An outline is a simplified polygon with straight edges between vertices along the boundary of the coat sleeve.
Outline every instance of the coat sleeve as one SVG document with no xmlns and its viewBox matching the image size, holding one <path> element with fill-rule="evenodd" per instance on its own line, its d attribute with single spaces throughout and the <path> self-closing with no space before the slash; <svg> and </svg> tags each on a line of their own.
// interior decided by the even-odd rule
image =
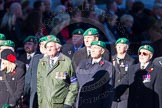
<svg viewBox="0 0 162 108">
<path fill-rule="evenodd" d="M 42 96 L 41 90 L 41 86 L 42 88 L 41 84 L 42 78 L 41 74 L 42 75 L 41 73 L 40 62 L 39 62 L 37 70 L 37 89 L 38 101 L 38 105 L 40 105 L 42 99 L 41 94 Z"/>
<path fill-rule="evenodd" d="M 162 108 L 162 71 L 161 73 L 162 68 L 160 67 L 158 68 L 156 69 L 158 69 L 157 73 L 157 77 L 155 83 L 154 89 L 157 94 L 159 98 L 158 100 L 154 99 L 159 102 L 159 106 L 156 106 L 156 108 Z M 156 105 L 157 105 L 157 104 L 156 103 Z"/>
<path fill-rule="evenodd" d="M 64 104 L 66 104 L 72 106 L 74 104 L 78 91 L 78 84 L 75 72 L 74 71 L 72 66 L 71 64 L 69 70 L 70 74 L 69 72 L 70 77 L 69 75 L 70 79 L 70 82 L 69 91 L 66 97 Z"/>
<path fill-rule="evenodd" d="M 10 99 L 9 103 L 13 105 L 16 105 L 16 103 L 20 98 L 23 93 L 24 86 L 25 82 L 25 73 L 23 69 L 21 68 L 17 68 L 16 71 L 17 72 L 16 75 L 17 73 L 16 80 L 17 78 L 16 85 L 16 90 L 13 95 L 14 96 Z"/>
<path fill-rule="evenodd" d="M 24 91 L 24 95 L 29 95 L 30 90 L 30 86 L 32 74 L 32 67 L 33 69 L 32 65 L 34 61 L 33 59 L 35 58 L 32 58 L 30 62 L 29 67 L 26 73 L 25 78 L 25 82 Z"/>
</svg>

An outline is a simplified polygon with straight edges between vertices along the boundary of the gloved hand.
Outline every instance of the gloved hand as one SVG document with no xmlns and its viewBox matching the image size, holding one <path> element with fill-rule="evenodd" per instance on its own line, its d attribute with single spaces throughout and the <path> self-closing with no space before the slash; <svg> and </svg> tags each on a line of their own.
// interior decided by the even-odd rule
<svg viewBox="0 0 162 108">
<path fill-rule="evenodd" d="M 64 104 L 64 108 L 72 108 L 72 106 Z"/>
</svg>

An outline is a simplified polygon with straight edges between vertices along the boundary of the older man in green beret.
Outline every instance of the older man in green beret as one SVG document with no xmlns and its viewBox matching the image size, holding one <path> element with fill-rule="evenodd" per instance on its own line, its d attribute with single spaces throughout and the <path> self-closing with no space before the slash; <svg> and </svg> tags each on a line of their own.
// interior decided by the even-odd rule
<svg viewBox="0 0 162 108">
<path fill-rule="evenodd" d="M 84 37 L 84 43 L 85 47 L 82 48 L 74 53 L 74 55 L 72 59 L 75 70 L 79 64 L 81 60 L 88 59 L 90 57 L 91 47 L 91 43 L 92 41 L 96 41 L 99 40 L 99 33 L 97 29 L 95 28 L 90 28 L 86 30 L 83 35 Z M 109 61 L 109 52 L 105 47 L 105 53 L 104 51 L 103 58 L 104 58 Z"/>
<path fill-rule="evenodd" d="M 154 49 L 149 45 L 142 45 L 138 50 L 139 59 L 139 63 L 134 65 L 129 68 L 128 72 L 124 78 L 122 79 L 121 83 L 116 89 L 116 93 L 115 100 L 120 101 L 121 98 L 120 97 L 124 92 L 127 88 L 129 88 L 128 107 L 129 108 L 159 108 L 159 104 L 160 102 L 158 94 L 159 92 L 159 87 L 155 84 L 157 84 L 156 82 L 158 78 L 158 74 L 161 73 L 161 67 L 159 67 L 153 64 L 151 60 L 154 52 Z"/>
<path fill-rule="evenodd" d="M 48 36 L 44 36 L 39 39 L 39 49 L 41 54 L 38 54 L 34 55 L 30 62 L 28 71 L 27 72 L 25 78 L 25 84 L 24 93 L 26 97 L 26 102 L 28 103 L 29 101 L 29 108 L 36 108 L 38 107 L 37 96 L 37 69 L 39 61 L 39 60 L 45 56 L 46 56 L 46 50 L 45 46 L 46 42 L 52 39 L 56 38 L 56 36 L 52 35 L 46 35 Z"/>
<path fill-rule="evenodd" d="M 127 52 L 127 51 L 129 47 L 129 40 L 126 38 L 119 38 L 115 43 L 116 47 L 115 45 L 116 51 L 117 53 L 116 54 L 112 56 L 112 62 L 115 68 L 115 87 L 119 85 L 121 81 L 127 73 L 130 66 L 133 65 L 135 60 L 130 56 L 129 55 Z M 128 90 L 120 97 L 122 97 L 120 102 L 113 102 L 112 107 L 110 108 L 127 108 L 128 94 Z"/>
<path fill-rule="evenodd" d="M 62 49 L 62 53 L 66 55 L 72 59 L 74 53 L 80 49 L 84 46 L 83 43 L 83 36 L 84 30 L 80 28 L 76 29 L 72 32 L 72 39 L 70 43 L 67 43 L 63 45 Z"/>
<path fill-rule="evenodd" d="M 105 51 L 106 45 L 104 42 L 100 41 L 93 41 L 91 44 L 91 57 L 88 59 L 82 60 L 76 70 L 76 74 L 78 79 L 79 85 L 79 91 L 77 101 L 77 108 L 110 108 L 111 106 L 112 101 L 113 97 L 114 76 L 114 69 L 112 63 L 111 63 L 104 59 L 102 55 L 103 55 Z"/>
<path fill-rule="evenodd" d="M 47 52 L 47 56 L 46 56 L 41 59 L 40 59 L 37 70 L 37 84 L 38 102 L 39 108 L 71 108 L 74 103 L 75 99 L 77 95 L 78 89 L 78 85 L 76 76 L 74 71 L 72 65 L 70 58 L 69 58 L 60 52 L 61 47 L 60 42 L 61 41 L 57 38 L 56 38 L 49 40 L 45 45 Z"/>
</svg>

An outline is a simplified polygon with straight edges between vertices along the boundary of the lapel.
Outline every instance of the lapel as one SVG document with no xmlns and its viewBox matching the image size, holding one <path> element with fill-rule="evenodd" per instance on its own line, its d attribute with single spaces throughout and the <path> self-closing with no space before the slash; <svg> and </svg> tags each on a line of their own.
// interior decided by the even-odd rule
<svg viewBox="0 0 162 108">
<path fill-rule="evenodd" d="M 60 62 L 61 61 L 65 61 L 65 59 L 62 53 L 60 53 L 59 56 L 58 60 L 55 62 L 57 63 L 55 63 L 53 68 L 50 68 L 50 60 L 48 56 L 48 61 L 49 65 L 48 66 L 49 70 L 47 74 L 48 75 L 57 67 L 59 66 Z M 62 68 L 63 68 L 63 67 L 62 66 Z"/>
<path fill-rule="evenodd" d="M 121 72 L 119 66 L 119 65 L 116 60 L 117 55 L 115 55 L 112 57 L 112 61 L 114 66 L 116 70 L 116 72 Z"/>
<path fill-rule="evenodd" d="M 126 52 L 125 58 L 124 56 L 125 64 L 132 64 L 131 61 L 132 63 L 131 58 Z"/>
<path fill-rule="evenodd" d="M 150 62 L 146 68 L 147 72 L 152 76 L 155 72 L 154 70 L 154 66 L 152 62 Z"/>
</svg>

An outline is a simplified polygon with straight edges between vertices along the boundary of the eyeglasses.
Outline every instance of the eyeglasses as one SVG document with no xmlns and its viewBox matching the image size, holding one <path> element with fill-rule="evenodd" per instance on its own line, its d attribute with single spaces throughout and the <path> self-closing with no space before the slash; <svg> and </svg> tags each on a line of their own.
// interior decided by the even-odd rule
<svg viewBox="0 0 162 108">
<path fill-rule="evenodd" d="M 145 52 L 139 52 L 138 55 L 141 55 L 148 56 L 149 54 Z"/>
</svg>

